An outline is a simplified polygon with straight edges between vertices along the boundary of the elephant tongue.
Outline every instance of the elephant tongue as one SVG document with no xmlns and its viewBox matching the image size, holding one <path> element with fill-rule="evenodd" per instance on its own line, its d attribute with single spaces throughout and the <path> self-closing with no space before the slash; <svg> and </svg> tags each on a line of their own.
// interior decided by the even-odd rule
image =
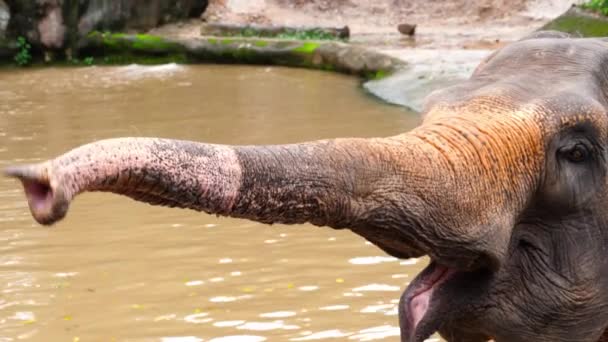
<svg viewBox="0 0 608 342">
<path fill-rule="evenodd" d="M 409 303 L 409 311 L 412 322 L 411 323 L 414 330 L 427 312 L 434 290 L 453 275 L 457 271 L 438 264 L 434 264 L 432 272 L 431 272 L 419 281 Z"/>
</svg>

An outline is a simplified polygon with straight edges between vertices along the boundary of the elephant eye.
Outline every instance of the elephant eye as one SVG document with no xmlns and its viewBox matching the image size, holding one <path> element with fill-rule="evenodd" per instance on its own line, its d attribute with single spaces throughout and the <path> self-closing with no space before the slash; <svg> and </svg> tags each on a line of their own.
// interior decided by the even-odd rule
<svg viewBox="0 0 608 342">
<path fill-rule="evenodd" d="M 589 159 L 590 153 L 589 149 L 583 143 L 579 143 L 571 147 L 566 148 L 562 151 L 564 156 L 571 162 L 576 163 L 580 163 Z"/>
</svg>

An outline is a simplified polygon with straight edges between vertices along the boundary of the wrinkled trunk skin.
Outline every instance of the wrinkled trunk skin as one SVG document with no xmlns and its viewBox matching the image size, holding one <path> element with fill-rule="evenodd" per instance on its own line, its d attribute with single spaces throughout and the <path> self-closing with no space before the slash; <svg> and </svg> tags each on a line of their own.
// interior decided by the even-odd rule
<svg viewBox="0 0 608 342">
<path fill-rule="evenodd" d="M 461 108 L 459 116 L 450 117 L 435 111 L 429 112 L 424 124 L 410 133 L 388 138 L 326 140 L 300 144 L 267 146 L 231 146 L 149 138 L 126 138 L 101 141 L 80 147 L 44 164 L 9 168 L 5 173 L 22 180 L 33 216 L 42 224 L 51 224 L 63 218 L 73 197 L 84 191 L 110 191 L 152 204 L 194 209 L 208 213 L 249 219 L 265 223 L 283 223 L 290 224 L 310 222 L 316 225 L 351 229 L 392 255 L 403 258 L 428 254 L 446 265 L 466 270 L 479 267 L 480 259 L 496 267 L 504 257 L 515 215 L 525 204 L 536 181 L 532 175 L 537 174 L 541 155 L 540 131 L 530 122 L 521 120 L 518 115 L 498 117 L 492 113 L 495 103 L 476 103 L 474 108 L 488 108 L 485 114 Z M 437 115 L 443 117 L 440 124 L 433 119 Z M 465 119 L 474 114 L 475 121 Z"/>
</svg>

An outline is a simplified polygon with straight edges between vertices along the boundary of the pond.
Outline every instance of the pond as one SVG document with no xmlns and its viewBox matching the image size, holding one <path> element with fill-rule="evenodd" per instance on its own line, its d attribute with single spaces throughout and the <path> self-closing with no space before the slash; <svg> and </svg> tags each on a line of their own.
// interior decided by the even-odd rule
<svg viewBox="0 0 608 342">
<path fill-rule="evenodd" d="M 76 199 L 66 220 L 49 229 L 38 226 L 31 218 L 20 186 L 13 180 L 0 177 L 0 342 L 27 339 L 50 341 L 302 341 L 312 340 L 395 341 L 398 335 L 397 303 L 402 290 L 417 272 L 425 266 L 426 260 L 396 260 L 352 233 L 309 226 L 267 226 L 243 220 L 221 218 L 185 210 L 154 207 L 110 194 L 85 194 Z M 328 73 L 271 67 L 181 66 L 141 66 L 0 70 L 0 166 L 46 160 L 81 144 L 104 138 L 124 136 L 153 136 L 232 144 L 263 144 L 286 143 L 342 136 L 388 136 L 408 130 L 418 123 L 418 116 L 400 107 L 386 105 L 363 93 L 354 78 Z"/>
</svg>

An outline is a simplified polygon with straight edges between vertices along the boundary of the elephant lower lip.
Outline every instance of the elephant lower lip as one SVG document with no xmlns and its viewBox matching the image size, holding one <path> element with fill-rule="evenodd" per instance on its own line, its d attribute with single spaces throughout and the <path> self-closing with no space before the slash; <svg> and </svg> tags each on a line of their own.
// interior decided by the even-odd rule
<svg viewBox="0 0 608 342">
<path fill-rule="evenodd" d="M 454 269 L 432 262 L 412 283 L 406 291 L 402 308 L 405 312 L 409 329 L 409 333 L 412 341 L 427 337 L 417 336 L 421 333 L 417 331 L 420 324 L 426 317 L 431 309 L 434 292 L 444 283 L 453 277 L 458 271 Z M 426 330 L 430 329 L 427 323 L 433 324 L 433 322 L 423 322 L 425 333 L 421 335 L 426 335 Z M 432 334 L 435 331 L 428 331 L 428 335 Z"/>
</svg>

